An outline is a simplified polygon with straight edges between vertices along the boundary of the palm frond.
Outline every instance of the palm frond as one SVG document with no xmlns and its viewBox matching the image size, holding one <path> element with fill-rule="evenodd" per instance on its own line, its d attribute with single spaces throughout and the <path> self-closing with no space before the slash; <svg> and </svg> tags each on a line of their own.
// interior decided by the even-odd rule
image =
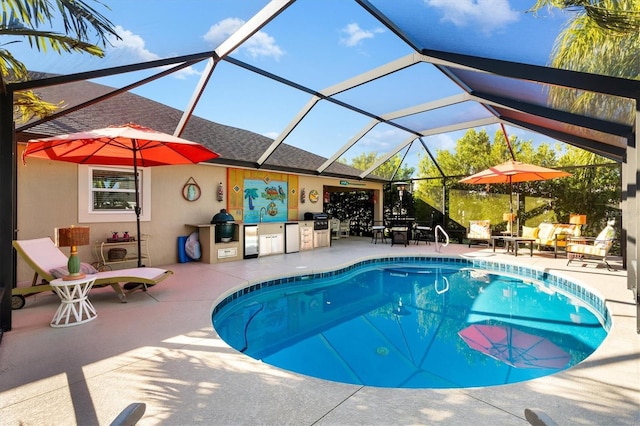
<svg viewBox="0 0 640 426">
<path fill-rule="evenodd" d="M 64 52 L 81 52 L 88 53 L 95 56 L 103 57 L 104 53 L 103 49 L 93 44 L 63 34 L 46 31 L 39 31 L 27 28 L 6 30 L 0 27 L 0 35 L 10 35 L 16 37 L 25 37 L 31 46 L 41 51 L 46 51 L 48 46 L 54 51 L 59 53 Z"/>
<path fill-rule="evenodd" d="M 43 118 L 55 112 L 63 106 L 63 102 L 55 104 L 41 100 L 38 95 L 31 91 L 22 91 L 14 93 L 14 100 L 13 104 L 14 108 L 14 118 L 24 123 L 35 117 Z"/>
<path fill-rule="evenodd" d="M 100 40 L 99 44 L 107 45 L 109 36 L 119 37 L 113 28 L 113 23 L 83 0 L 56 0 L 55 4 L 64 24 L 64 32 L 86 43 L 91 37 L 88 30 L 93 29 Z M 51 25 L 54 19 L 54 9 L 51 1 L 45 0 L 2 0 L 2 9 L 5 14 L 13 15 L 27 27 L 35 29 L 45 24 Z M 100 1 L 96 0 L 94 1 L 108 9 L 106 5 Z"/>
<path fill-rule="evenodd" d="M 8 76 L 13 71 L 13 78 L 17 80 L 24 80 L 28 78 L 28 71 L 25 65 L 14 57 L 10 52 L 4 49 L 0 49 L 0 74 L 3 76 Z"/>
</svg>

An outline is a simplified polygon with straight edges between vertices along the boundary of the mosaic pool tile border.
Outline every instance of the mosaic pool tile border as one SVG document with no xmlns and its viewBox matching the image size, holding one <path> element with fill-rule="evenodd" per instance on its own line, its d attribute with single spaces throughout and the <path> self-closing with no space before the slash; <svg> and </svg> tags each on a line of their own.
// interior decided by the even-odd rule
<svg viewBox="0 0 640 426">
<path fill-rule="evenodd" d="M 333 270 L 308 274 L 278 278 L 250 285 L 234 292 L 227 296 L 215 306 L 212 312 L 213 316 L 229 303 L 243 296 L 260 289 L 312 279 L 318 279 L 332 277 L 349 272 L 364 266 L 384 265 L 396 262 L 409 263 L 418 263 L 431 262 L 441 264 L 454 264 L 511 274 L 521 277 L 544 282 L 575 297 L 592 308 L 601 317 L 604 328 L 609 332 L 611 325 L 611 317 L 603 299 L 581 285 L 562 277 L 543 271 L 522 266 L 484 260 L 455 257 L 417 256 L 385 256 L 358 261 L 347 266 Z"/>
</svg>

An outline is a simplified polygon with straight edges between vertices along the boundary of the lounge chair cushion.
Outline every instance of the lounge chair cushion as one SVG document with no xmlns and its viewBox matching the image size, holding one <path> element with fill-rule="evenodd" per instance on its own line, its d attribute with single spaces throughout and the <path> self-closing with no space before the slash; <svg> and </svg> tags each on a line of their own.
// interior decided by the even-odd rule
<svg viewBox="0 0 640 426">
<path fill-rule="evenodd" d="M 491 237 L 491 226 L 489 220 L 477 220 L 475 221 L 470 221 L 469 234 L 468 232 L 467 238 L 472 239 L 483 239 L 489 240 Z"/>
</svg>

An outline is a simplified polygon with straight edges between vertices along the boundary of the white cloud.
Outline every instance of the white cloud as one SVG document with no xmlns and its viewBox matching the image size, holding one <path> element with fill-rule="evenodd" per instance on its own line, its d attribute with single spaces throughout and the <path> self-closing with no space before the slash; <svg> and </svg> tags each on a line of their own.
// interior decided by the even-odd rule
<svg viewBox="0 0 640 426">
<path fill-rule="evenodd" d="M 147 49 L 145 45 L 145 41 L 142 37 L 127 30 L 120 26 L 116 26 L 115 31 L 122 38 L 118 39 L 112 36 L 109 40 L 112 46 L 108 48 L 108 55 L 113 53 L 126 55 L 128 57 L 133 57 L 136 61 L 143 62 L 151 61 L 161 59 L 159 55 Z M 173 74 L 174 78 L 184 79 L 188 76 L 193 75 L 199 75 L 200 73 L 190 66 Z M 163 67 L 164 70 L 171 67 Z"/>
<path fill-rule="evenodd" d="M 120 39 L 113 37 L 109 38 L 112 45 L 111 49 L 119 51 L 125 51 L 129 53 L 142 61 L 148 61 L 160 59 L 160 56 L 146 49 L 144 39 L 140 36 L 135 34 L 128 30 L 127 30 L 120 26 L 116 26 L 114 31 L 122 38 Z"/>
<path fill-rule="evenodd" d="M 205 41 L 209 42 L 212 46 L 217 47 L 232 34 L 240 28 L 244 23 L 244 21 L 238 18 L 227 18 L 213 25 L 207 32 L 203 37 Z"/>
<path fill-rule="evenodd" d="M 455 149 L 457 142 L 450 134 L 437 134 L 439 135 L 434 135 L 427 138 L 425 140 L 427 146 L 433 155 L 435 156 L 438 150 L 447 150 L 452 151 Z"/>
<path fill-rule="evenodd" d="M 487 33 L 505 26 L 519 20 L 519 13 L 511 8 L 507 0 L 424 0 L 426 5 L 435 8 L 439 9 L 443 12 L 443 16 L 442 20 L 451 22 L 458 27 L 475 26 Z"/>
<path fill-rule="evenodd" d="M 253 58 L 264 57 L 270 57 L 278 60 L 284 53 L 274 38 L 264 31 L 259 31 L 240 46 L 238 50 L 245 51 Z M 217 47 L 231 35 L 241 27 L 245 22 L 238 18 L 227 18 L 213 25 L 203 37 L 205 41 L 209 42 L 212 46 Z"/>
<path fill-rule="evenodd" d="M 353 47 L 359 45 L 362 40 L 367 39 L 373 38 L 376 34 L 384 32 L 384 30 L 380 28 L 377 28 L 373 30 L 365 30 L 361 28 L 357 23 L 351 23 L 339 31 L 347 35 L 340 38 L 340 44 L 344 45 L 348 47 Z"/>
<path fill-rule="evenodd" d="M 407 137 L 407 133 L 401 130 L 394 128 L 388 128 L 380 129 L 376 128 L 367 134 L 357 143 L 357 147 L 363 151 L 368 153 L 371 152 L 376 152 L 379 154 L 385 154 L 390 150 L 395 147 L 403 140 Z"/>
</svg>

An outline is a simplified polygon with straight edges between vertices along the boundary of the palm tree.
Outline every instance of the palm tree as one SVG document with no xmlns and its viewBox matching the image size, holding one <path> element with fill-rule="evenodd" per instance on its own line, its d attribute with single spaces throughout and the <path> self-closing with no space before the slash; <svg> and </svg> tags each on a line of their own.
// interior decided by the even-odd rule
<svg viewBox="0 0 640 426">
<path fill-rule="evenodd" d="M 6 81 L 24 81 L 28 79 L 28 71 L 25 65 L 7 50 L 7 46 L 25 39 L 33 47 L 44 52 L 49 48 L 59 53 L 81 52 L 100 57 L 104 57 L 104 51 L 99 45 L 90 43 L 89 30 L 94 30 L 101 46 L 105 46 L 110 35 L 118 37 L 111 22 L 83 0 L 58 0 L 51 2 L 43 0 L 1 0 L 3 12 L 0 18 L 0 36 L 4 36 L 0 46 L 0 91 L 4 92 Z M 24 122 L 35 116 L 43 117 L 56 110 L 60 106 L 42 101 L 31 91 L 15 93 L 14 106 L 17 114 Z M 53 2 L 57 6 L 57 13 L 64 26 L 64 34 L 40 29 L 44 25 L 52 25 L 56 12 Z"/>
<path fill-rule="evenodd" d="M 577 12 L 557 38 L 551 56 L 550 66 L 558 68 L 632 79 L 640 79 L 640 10 L 640 0 L 537 0 L 532 10 L 536 12 L 545 7 L 555 7 Z M 550 104 L 573 112 L 587 114 L 595 108 L 612 120 L 632 123 L 635 110 L 632 100 L 624 101 L 605 95 L 563 88 L 551 88 L 549 95 Z"/>
</svg>

